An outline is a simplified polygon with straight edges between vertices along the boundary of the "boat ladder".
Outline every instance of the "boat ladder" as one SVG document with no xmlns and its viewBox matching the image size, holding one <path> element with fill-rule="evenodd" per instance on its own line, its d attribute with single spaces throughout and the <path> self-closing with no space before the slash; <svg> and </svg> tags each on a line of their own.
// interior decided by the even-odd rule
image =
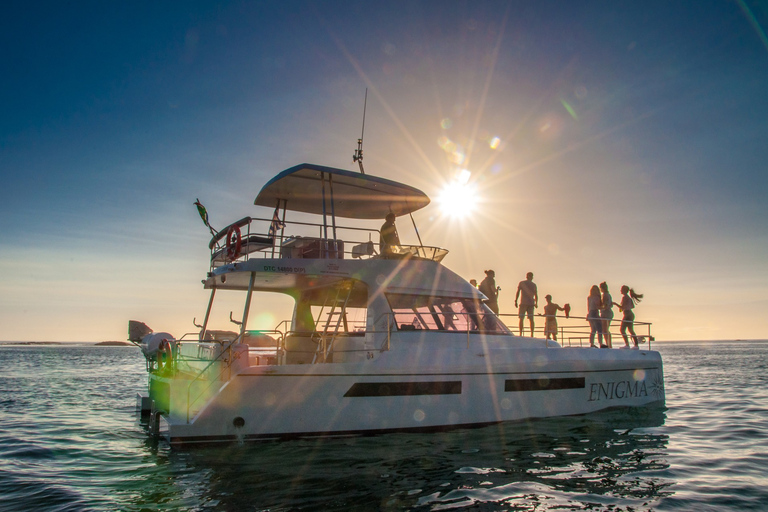
<svg viewBox="0 0 768 512">
<path fill-rule="evenodd" d="M 319 325 L 323 317 L 323 313 L 329 308 L 323 329 L 318 341 L 316 352 L 313 359 L 313 363 L 326 362 L 333 349 L 334 342 L 340 331 L 343 332 L 348 332 L 348 328 L 346 312 L 346 307 L 352 293 L 353 287 L 352 283 L 346 282 L 341 282 L 336 286 L 335 295 L 332 293 L 327 294 L 325 301 L 318 314 L 315 325 Z"/>
</svg>

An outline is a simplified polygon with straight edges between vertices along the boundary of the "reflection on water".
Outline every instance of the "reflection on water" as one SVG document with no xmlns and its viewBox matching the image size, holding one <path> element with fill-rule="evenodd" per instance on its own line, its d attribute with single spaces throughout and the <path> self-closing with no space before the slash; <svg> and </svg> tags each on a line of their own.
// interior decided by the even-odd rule
<svg viewBox="0 0 768 512">
<path fill-rule="evenodd" d="M 176 496 L 165 496 L 180 505 L 186 496 L 197 496 L 198 502 L 227 509 L 314 510 L 387 510 L 412 509 L 439 510 L 479 505 L 486 509 L 505 509 L 513 504 L 517 510 L 582 509 L 619 503 L 622 507 L 644 508 L 668 493 L 670 482 L 659 473 L 668 467 L 665 457 L 668 436 L 652 432 L 664 422 L 664 411 L 621 409 L 588 416 L 540 420 L 434 434 L 398 434 L 337 439 L 319 439 L 211 447 L 168 453 L 168 463 L 172 466 L 170 482 Z M 147 500 L 158 498 L 155 490 Z"/>
</svg>

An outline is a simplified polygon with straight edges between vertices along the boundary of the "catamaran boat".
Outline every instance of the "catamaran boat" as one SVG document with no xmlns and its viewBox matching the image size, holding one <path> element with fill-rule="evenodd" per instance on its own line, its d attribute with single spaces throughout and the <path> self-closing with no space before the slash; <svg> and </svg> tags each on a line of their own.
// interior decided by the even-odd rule
<svg viewBox="0 0 768 512">
<path fill-rule="evenodd" d="M 129 322 L 129 339 L 143 349 L 149 378 L 147 395 L 139 396 L 140 409 L 150 415 L 150 427 L 173 445 L 298 437 L 355 435 L 399 431 L 424 431 L 475 426 L 533 418 L 583 414 L 612 407 L 637 407 L 665 403 L 663 367 L 657 350 L 597 350 L 581 345 L 588 336 L 560 328 L 560 342 L 516 335 L 482 302 L 488 297 L 441 263 L 449 251 L 421 244 L 413 246 L 381 244 L 379 226 L 388 213 L 403 218 L 428 205 L 430 199 L 417 188 L 372 175 L 304 163 L 283 171 L 264 185 L 254 204 L 267 209 L 264 218 L 242 218 L 218 232 L 211 228 L 210 265 L 202 285 L 211 292 L 205 316 L 197 331 L 177 338 L 166 332 L 154 332 L 140 321 Z M 277 303 L 275 294 L 281 294 L 289 318 L 269 330 L 251 329 L 251 320 Z M 239 303 L 237 318 L 229 311 L 230 329 L 222 328 L 214 311 L 218 302 Z"/>
</svg>

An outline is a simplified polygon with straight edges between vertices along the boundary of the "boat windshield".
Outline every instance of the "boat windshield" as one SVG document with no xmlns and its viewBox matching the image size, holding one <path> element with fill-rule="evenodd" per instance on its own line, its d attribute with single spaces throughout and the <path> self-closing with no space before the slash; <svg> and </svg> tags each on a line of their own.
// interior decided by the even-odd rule
<svg viewBox="0 0 768 512">
<path fill-rule="evenodd" d="M 385 294 L 392 310 L 397 327 L 400 331 L 425 330 L 451 332 L 480 332 L 496 334 L 510 334 L 509 330 L 487 306 L 476 299 L 403 294 Z"/>
</svg>

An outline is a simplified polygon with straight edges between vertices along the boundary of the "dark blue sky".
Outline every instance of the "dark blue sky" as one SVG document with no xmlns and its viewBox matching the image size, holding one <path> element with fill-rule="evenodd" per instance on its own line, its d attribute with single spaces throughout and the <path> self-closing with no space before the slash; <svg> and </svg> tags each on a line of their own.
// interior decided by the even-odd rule
<svg viewBox="0 0 768 512">
<path fill-rule="evenodd" d="M 180 282 L 199 295 L 206 242 L 189 205 L 197 196 L 204 200 L 216 225 L 253 212 L 251 204 L 261 185 L 280 170 L 305 161 L 354 169 L 350 156 L 359 135 L 363 94 L 369 88 L 365 154 L 371 173 L 411 183 L 433 196 L 459 165 L 438 141 L 447 137 L 460 148 L 462 163 L 484 189 L 485 213 L 475 242 L 479 248 L 491 238 L 527 241 L 529 252 L 499 248 L 487 262 L 477 262 L 473 250 L 451 246 L 467 240 L 467 232 L 429 225 L 434 241 L 454 251 L 446 264 L 461 273 L 478 274 L 483 266 L 496 266 L 512 283 L 531 266 L 548 286 L 579 301 L 592 280 L 630 279 L 653 291 L 647 312 L 670 325 L 670 337 L 725 337 L 733 330 L 724 325 L 686 333 L 682 320 L 668 318 L 672 306 L 695 318 L 725 303 L 745 316 L 766 306 L 768 233 L 766 120 L 768 116 L 768 6 L 765 2 L 720 0 L 688 2 L 352 2 L 18 3 L 6 6 L 0 24 L 0 171 L 5 195 L 0 207 L 0 263 L 3 304 L 1 340 L 22 336 L 29 315 L 38 312 L 55 323 L 60 316 L 84 314 L 108 301 L 113 305 L 102 315 L 115 325 L 128 311 L 142 313 L 142 289 L 132 285 L 154 266 L 169 301 Z M 492 151 L 486 141 L 496 135 L 504 143 Z M 83 304 L 79 309 L 61 311 L 60 302 Z M 165 274 L 180 259 L 185 273 Z M 37 337 L 55 337 L 56 328 L 46 327 Z M 12 271 L 25 265 L 41 270 L 28 274 Z M 51 279 L 49 302 L 38 299 Z M 105 287 L 120 300 L 99 298 Z M 79 282 L 74 298 L 67 294 L 71 282 Z M 427 225 L 435 215 L 425 211 Z"/>
</svg>

